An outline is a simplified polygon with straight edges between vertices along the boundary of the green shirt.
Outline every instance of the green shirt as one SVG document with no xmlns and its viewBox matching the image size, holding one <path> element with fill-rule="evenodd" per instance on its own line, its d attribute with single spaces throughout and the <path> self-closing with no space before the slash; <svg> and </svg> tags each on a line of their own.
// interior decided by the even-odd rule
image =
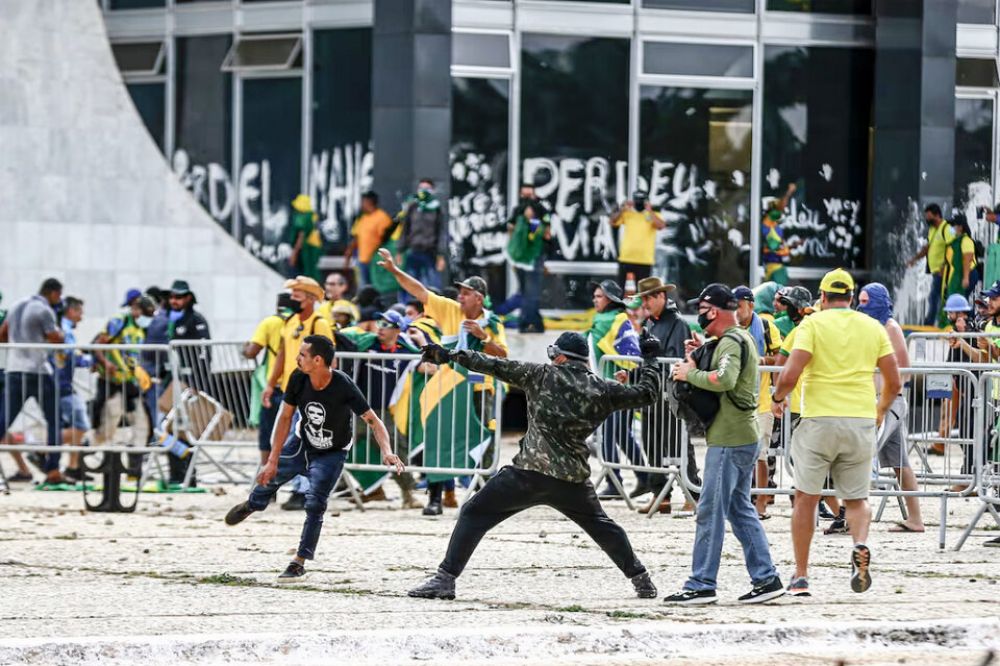
<svg viewBox="0 0 1000 666">
<path fill-rule="evenodd" d="M 755 342 L 747 330 L 734 325 L 726 331 L 717 344 L 711 360 L 711 370 L 690 370 L 686 380 L 695 387 L 727 394 L 720 397 L 720 408 L 705 436 L 708 446 L 740 446 L 758 443 L 759 431 L 755 412 L 758 399 L 757 379 L 759 358 Z M 745 364 L 741 362 L 742 351 L 740 343 L 735 340 L 733 336 L 740 336 L 745 342 Z M 741 410 L 738 404 L 750 407 Z"/>
</svg>

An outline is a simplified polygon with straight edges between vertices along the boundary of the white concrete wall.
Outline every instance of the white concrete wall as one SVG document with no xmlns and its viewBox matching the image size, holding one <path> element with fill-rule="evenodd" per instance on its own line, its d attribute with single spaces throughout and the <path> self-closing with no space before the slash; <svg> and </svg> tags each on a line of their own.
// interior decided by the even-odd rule
<svg viewBox="0 0 1000 666">
<path fill-rule="evenodd" d="M 176 277 L 189 280 L 216 339 L 247 339 L 258 319 L 273 309 L 274 297 L 282 282 L 279 275 L 249 255 L 204 212 L 175 178 L 135 110 L 115 65 L 97 3 L 93 0 L 1 0 L 0 5 L 0 285 L 6 306 L 26 294 L 35 292 L 44 278 L 55 275 L 67 285 L 64 293 L 84 298 L 91 325 L 115 312 L 126 289 L 154 285 L 166 288 Z"/>
</svg>

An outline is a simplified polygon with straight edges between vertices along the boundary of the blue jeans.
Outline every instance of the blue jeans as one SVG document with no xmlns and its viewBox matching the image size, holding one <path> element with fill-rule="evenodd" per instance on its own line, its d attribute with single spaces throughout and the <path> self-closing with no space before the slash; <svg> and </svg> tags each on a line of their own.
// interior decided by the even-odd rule
<svg viewBox="0 0 1000 666">
<path fill-rule="evenodd" d="M 522 299 L 518 324 L 519 330 L 523 331 L 526 327 L 533 326 L 539 331 L 544 330 L 544 325 L 540 310 L 541 283 L 543 274 L 543 262 L 540 256 L 536 261 L 533 269 L 529 271 L 518 267 L 515 270 Z"/>
<path fill-rule="evenodd" d="M 604 459 L 610 463 L 618 463 L 620 459 L 619 454 L 619 447 L 615 443 L 623 443 L 621 447 L 632 464 L 638 466 L 644 465 L 643 454 L 632 435 L 633 411 L 615 412 L 605 421 L 603 431 L 603 451 Z M 640 483 L 647 482 L 648 474 L 644 472 L 635 472 L 635 476 Z M 621 475 L 620 470 L 612 467 L 611 472 L 621 481 Z"/>
<path fill-rule="evenodd" d="M 358 261 L 358 264 L 360 276 L 360 286 L 366 286 L 371 284 L 371 266 L 370 262 L 362 262 Z"/>
<path fill-rule="evenodd" d="M 250 494 L 248 502 L 251 508 L 258 512 L 266 509 L 271 499 L 282 485 L 297 475 L 303 474 L 308 476 L 310 484 L 305 499 L 306 518 L 301 535 L 297 555 L 304 559 L 313 559 L 321 530 L 329 496 L 342 471 L 348 453 L 344 450 L 324 453 L 310 452 L 309 448 L 297 439 L 288 450 L 283 450 L 279 460 L 277 473 L 267 486 L 255 485 Z"/>
<path fill-rule="evenodd" d="M 275 388 L 272 394 L 270 408 L 261 406 L 259 421 L 258 444 L 259 451 L 271 451 L 271 439 L 275 422 L 283 401 L 283 393 L 279 388 Z"/>
<path fill-rule="evenodd" d="M 703 472 L 703 488 L 697 508 L 696 531 L 693 553 L 692 574 L 683 587 L 690 590 L 714 590 L 717 586 L 717 575 L 720 564 L 726 518 L 743 549 L 746 566 L 754 584 L 766 582 L 777 575 L 769 551 L 768 541 L 750 496 L 751 478 L 757 457 L 758 443 L 732 447 L 708 446 Z"/>
<path fill-rule="evenodd" d="M 407 250 L 405 257 L 405 271 L 420 282 L 426 287 L 441 288 L 441 277 L 436 268 L 436 255 L 432 253 L 413 250 Z"/>
<path fill-rule="evenodd" d="M 10 424 L 19 415 L 28 399 L 34 397 L 42 409 L 46 423 L 48 446 L 57 446 L 61 444 L 61 431 L 57 411 L 58 398 L 56 385 L 51 375 L 34 373 L 16 372 L 6 372 L 3 396 L 0 396 L 0 440 L 4 437 Z M 45 472 L 55 471 L 59 469 L 60 454 L 57 452 L 46 455 L 43 467 Z"/>
<path fill-rule="evenodd" d="M 932 326 L 936 325 L 941 305 L 941 294 L 943 278 L 940 273 L 932 274 L 932 285 L 928 305 L 928 311 L 924 321 L 924 326 Z"/>
</svg>

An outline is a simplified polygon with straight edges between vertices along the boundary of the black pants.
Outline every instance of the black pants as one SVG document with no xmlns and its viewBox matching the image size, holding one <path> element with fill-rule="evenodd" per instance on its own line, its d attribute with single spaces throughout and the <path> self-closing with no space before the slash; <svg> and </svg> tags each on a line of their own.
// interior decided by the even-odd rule
<svg viewBox="0 0 1000 666">
<path fill-rule="evenodd" d="M 645 567 L 639 562 L 623 529 L 606 515 L 589 480 L 583 483 L 567 482 L 535 472 L 506 466 L 462 507 L 445 556 L 440 566 L 442 570 L 455 576 L 459 576 L 482 538 L 490 529 L 519 512 L 535 506 L 543 505 L 552 507 L 580 526 L 609 556 L 623 573 L 630 578 L 645 572 Z"/>
</svg>

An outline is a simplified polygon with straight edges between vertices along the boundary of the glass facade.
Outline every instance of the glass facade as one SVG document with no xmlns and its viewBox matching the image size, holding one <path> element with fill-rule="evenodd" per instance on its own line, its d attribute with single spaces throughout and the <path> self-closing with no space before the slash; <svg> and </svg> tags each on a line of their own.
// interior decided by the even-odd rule
<svg viewBox="0 0 1000 666">
<path fill-rule="evenodd" d="M 614 262 L 617 256 L 615 235 L 610 225 L 610 217 L 617 204 L 627 198 L 629 84 L 629 42 L 623 39 L 574 37 L 528 34 L 522 37 L 521 84 L 520 181 L 535 184 L 537 195 L 548 202 L 554 215 L 549 259 L 574 262 Z M 587 288 L 591 275 L 572 272 L 544 282 L 543 302 L 583 308 L 591 303 Z"/>
<path fill-rule="evenodd" d="M 247 79 L 243 81 L 242 162 L 239 179 L 239 208 L 243 245 L 262 260 L 283 270 L 290 250 L 288 230 L 292 200 L 301 192 L 302 135 L 302 82 L 300 77 Z"/>
<path fill-rule="evenodd" d="M 792 281 L 813 280 L 826 268 L 839 265 L 862 269 L 870 267 L 872 111 L 874 93 L 875 25 L 871 0 L 638 0 L 627 1 L 525 3 L 516 23 L 506 11 L 519 2 L 476 3 L 457 0 L 452 42 L 452 131 L 449 145 L 451 269 L 460 274 L 486 273 L 496 302 L 516 286 L 506 281 L 506 219 L 521 182 L 532 182 L 553 211 L 553 240 L 548 244 L 543 308 L 576 309 L 590 307 L 589 281 L 615 275 L 620 239 L 609 218 L 636 186 L 646 188 L 668 224 L 656 237 L 654 272 L 679 284 L 678 298 L 689 298 L 705 281 L 757 282 L 762 276 L 761 212 L 793 182 L 798 188 L 783 223 L 791 248 L 789 271 Z M 307 1 L 215 3 L 210 13 L 240 12 L 255 33 L 222 31 L 210 35 L 190 24 L 189 0 L 166 3 L 166 12 L 188 13 L 167 35 L 161 12 L 131 13 L 116 27 L 114 10 L 165 6 L 164 0 L 108 0 L 109 32 L 121 55 L 140 42 L 164 46 L 157 66 L 122 65 L 128 88 L 152 136 L 168 155 L 179 178 L 218 223 L 265 261 L 282 271 L 290 199 L 300 192 L 310 194 L 319 217 L 328 268 L 337 266 L 363 190 L 374 187 L 371 115 L 373 28 L 335 3 L 323 3 L 322 19 L 303 11 Z M 1000 88 L 995 55 L 983 50 L 982 31 L 967 25 L 958 29 L 954 202 L 961 209 L 989 204 L 996 176 L 994 113 Z M 267 38 L 284 39 L 280 66 L 248 67 L 231 46 Z M 959 24 L 991 24 L 997 20 L 994 0 L 959 0 Z M 553 35 L 553 20 L 562 11 L 567 19 Z M 685 35 L 684 21 L 699 23 Z M 678 15 L 646 10 L 683 10 Z"/>
<path fill-rule="evenodd" d="M 510 82 L 504 79 L 452 77 L 452 135 L 449 156 L 451 171 L 449 210 L 450 253 L 453 264 L 463 266 L 466 272 L 485 276 L 495 303 L 501 303 L 506 297 L 506 260 L 508 205 L 508 161 Z"/>
<path fill-rule="evenodd" d="M 696 297 L 705 284 L 716 280 L 736 285 L 748 281 L 750 266 L 750 245 L 749 230 L 753 91 L 642 86 L 640 103 L 640 154 L 639 187 L 647 191 L 652 206 L 663 213 L 668 228 L 659 234 L 656 252 L 656 271 L 678 286 L 680 300 Z"/>
<path fill-rule="evenodd" d="M 870 216 L 868 181 L 870 129 L 872 121 L 874 54 L 870 49 L 819 47 L 768 46 L 765 50 L 761 186 L 763 208 L 773 199 L 782 197 L 789 183 L 796 183 L 798 190 L 783 221 L 786 240 L 791 250 L 790 266 L 815 267 L 864 267 L 866 230 Z"/>
</svg>

